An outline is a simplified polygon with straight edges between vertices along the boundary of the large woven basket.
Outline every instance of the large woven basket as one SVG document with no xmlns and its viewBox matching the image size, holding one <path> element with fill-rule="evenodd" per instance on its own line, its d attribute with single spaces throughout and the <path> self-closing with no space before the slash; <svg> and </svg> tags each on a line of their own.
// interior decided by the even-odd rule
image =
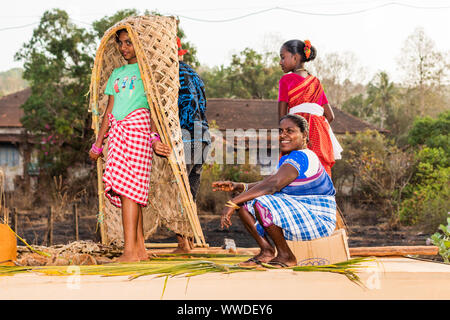
<svg viewBox="0 0 450 320">
<path fill-rule="evenodd" d="M 90 90 L 90 110 L 93 116 L 93 126 L 96 136 L 104 114 L 108 98 L 104 93 L 108 79 L 113 70 L 127 63 L 119 52 L 115 37 L 116 30 L 126 29 L 135 49 L 139 67 L 151 112 L 151 116 L 164 143 L 168 144 L 173 150 L 172 154 L 168 159 L 154 154 L 153 158 L 149 196 L 149 204 L 143 208 L 144 222 L 144 233 L 147 240 L 155 232 L 160 225 L 166 225 L 173 231 L 182 235 L 194 237 L 196 244 L 202 246 L 206 245 L 197 214 L 196 206 L 191 194 L 185 164 L 181 129 L 179 124 L 178 105 L 179 74 L 176 35 L 177 24 L 175 17 L 151 16 L 139 16 L 127 18 L 119 22 L 105 32 L 97 51 L 92 74 Z M 121 211 L 110 203 L 104 195 L 103 188 L 102 175 L 105 163 L 103 159 L 99 159 L 97 163 L 99 195 L 99 222 L 103 243 L 121 242 L 123 238 Z M 104 149 L 106 157 L 107 149 L 107 142 Z"/>
</svg>

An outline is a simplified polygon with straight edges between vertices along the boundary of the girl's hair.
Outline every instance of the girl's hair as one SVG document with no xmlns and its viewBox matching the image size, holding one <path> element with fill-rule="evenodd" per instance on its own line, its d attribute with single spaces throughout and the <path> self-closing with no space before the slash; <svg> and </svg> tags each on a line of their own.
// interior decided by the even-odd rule
<svg viewBox="0 0 450 320">
<path fill-rule="evenodd" d="M 309 126 L 307 120 L 303 117 L 299 115 L 293 114 L 287 114 L 280 119 L 280 124 L 283 120 L 287 119 L 291 120 L 298 128 L 299 126 L 300 131 L 306 135 L 307 141 L 308 143 L 309 141 Z"/>
<path fill-rule="evenodd" d="M 311 61 L 315 59 L 317 54 L 317 51 L 315 47 L 311 46 L 310 50 L 311 50 L 310 56 L 307 59 L 304 51 L 305 47 L 305 43 L 303 41 L 299 40 L 290 40 L 286 42 L 285 42 L 282 47 L 283 47 L 289 52 L 292 54 L 296 54 L 297 53 L 301 55 L 302 61 L 307 62 Z"/>
<path fill-rule="evenodd" d="M 124 32 L 128 33 L 127 29 L 125 28 L 121 29 L 120 29 L 115 32 L 115 38 L 116 42 L 119 42 L 119 39 L 120 33 Z"/>
</svg>

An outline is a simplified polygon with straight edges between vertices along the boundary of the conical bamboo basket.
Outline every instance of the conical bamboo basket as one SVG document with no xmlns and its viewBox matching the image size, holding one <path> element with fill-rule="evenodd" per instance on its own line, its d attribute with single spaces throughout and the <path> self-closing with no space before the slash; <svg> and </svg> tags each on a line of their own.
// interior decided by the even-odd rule
<svg viewBox="0 0 450 320">
<path fill-rule="evenodd" d="M 153 153 L 153 158 L 149 196 L 149 204 L 143 209 L 144 221 L 144 232 L 146 239 L 152 235 L 162 223 L 167 226 L 174 232 L 193 237 L 197 245 L 206 246 L 204 238 L 197 214 L 197 209 L 190 190 L 185 164 L 182 138 L 178 112 L 179 71 L 176 36 L 177 23 L 175 17 L 151 16 L 139 16 L 127 18 L 119 22 L 105 32 L 96 54 L 92 75 L 90 89 L 90 108 L 93 118 L 92 126 L 96 136 L 106 108 L 108 98 L 104 93 L 108 78 L 114 69 L 127 63 L 120 54 L 115 38 L 116 31 L 126 29 L 134 46 L 144 86 L 151 111 L 151 116 L 156 125 L 161 137 L 162 142 L 169 145 L 173 151 L 169 158 L 160 157 Z M 98 219 L 103 243 L 122 242 L 123 236 L 121 210 L 111 205 L 105 196 L 102 178 L 105 162 L 100 157 L 97 163 L 99 199 L 99 210 Z M 107 149 L 106 142 L 104 150 L 106 157 Z"/>
</svg>

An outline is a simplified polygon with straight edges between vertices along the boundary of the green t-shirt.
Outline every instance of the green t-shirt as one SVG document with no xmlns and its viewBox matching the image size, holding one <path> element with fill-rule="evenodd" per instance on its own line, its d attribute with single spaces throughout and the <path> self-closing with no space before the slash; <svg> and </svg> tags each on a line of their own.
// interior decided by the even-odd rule
<svg viewBox="0 0 450 320">
<path fill-rule="evenodd" d="M 145 108 L 149 109 L 149 107 L 139 69 L 137 62 L 133 64 L 128 64 L 118 68 L 113 71 L 109 79 L 105 91 L 105 95 L 114 95 L 114 104 L 112 112 L 113 116 L 118 120 L 122 120 L 129 114 L 135 110 L 141 108 Z"/>
</svg>

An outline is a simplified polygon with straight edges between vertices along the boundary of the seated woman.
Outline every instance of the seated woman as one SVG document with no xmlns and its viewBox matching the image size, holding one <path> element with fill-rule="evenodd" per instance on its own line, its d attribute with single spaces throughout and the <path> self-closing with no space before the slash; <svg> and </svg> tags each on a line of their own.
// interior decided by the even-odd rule
<svg viewBox="0 0 450 320">
<path fill-rule="evenodd" d="M 222 213 L 221 226 L 227 228 L 231 227 L 231 217 L 237 209 L 242 223 L 258 244 L 260 248 L 259 254 L 239 265 L 246 266 L 252 266 L 262 262 L 281 267 L 292 266 L 297 264 L 296 258 L 288 246 L 286 240 L 297 241 L 306 241 L 329 236 L 335 228 L 336 216 L 335 190 L 331 180 L 315 153 L 307 148 L 308 132 L 308 123 L 303 117 L 290 114 L 281 118 L 279 132 L 280 149 L 283 156 L 279 160 L 277 172 L 261 181 L 250 184 L 222 181 L 214 182 L 212 186 L 214 191 L 237 191 L 241 193 L 228 202 Z M 273 241 L 275 248 L 271 244 L 269 238 Z"/>
</svg>

